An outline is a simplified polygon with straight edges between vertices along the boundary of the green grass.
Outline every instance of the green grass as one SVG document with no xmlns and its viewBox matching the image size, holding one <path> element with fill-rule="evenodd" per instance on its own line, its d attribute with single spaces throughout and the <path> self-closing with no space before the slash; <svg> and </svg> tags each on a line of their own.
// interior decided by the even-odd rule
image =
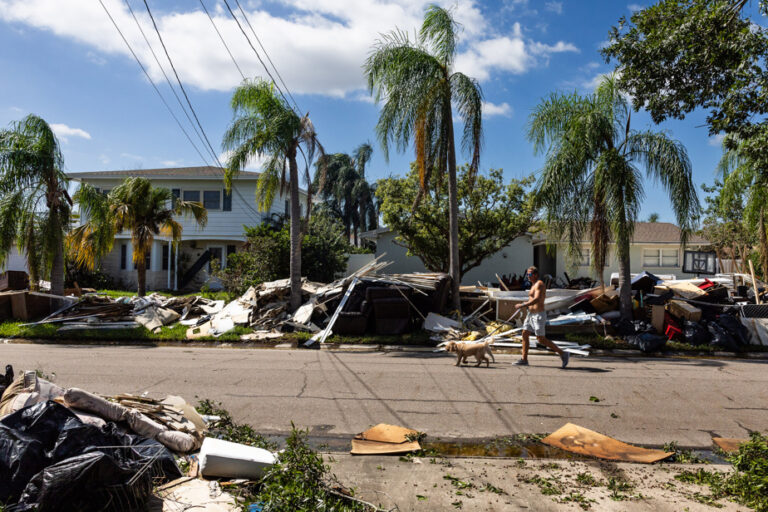
<svg viewBox="0 0 768 512">
<path fill-rule="evenodd" d="M 58 333 L 58 324 L 45 324 L 22 327 L 23 322 L 8 321 L 0 324 L 0 338 L 14 338 L 71 341 L 76 340 L 121 341 L 147 341 L 151 342 L 166 341 L 186 341 L 186 332 L 189 327 L 178 324 L 168 327 L 164 327 L 157 333 L 151 332 L 142 326 L 135 328 L 96 330 L 69 330 Z M 241 336 L 253 331 L 249 328 L 237 326 L 233 329 L 217 338 L 212 336 L 200 338 L 193 341 L 238 342 Z"/>
<path fill-rule="evenodd" d="M 208 292 L 177 293 L 173 292 L 156 291 L 151 291 L 147 294 L 157 293 L 156 294 L 166 297 L 174 297 L 201 296 L 213 300 L 221 300 L 230 301 L 234 299 L 231 295 L 224 291 Z M 136 291 L 102 289 L 104 290 L 97 290 L 97 294 L 101 295 L 105 295 L 112 298 L 125 297 L 132 297 L 136 296 Z"/>
<path fill-rule="evenodd" d="M 593 349 L 616 350 L 614 349 L 633 350 L 640 352 L 638 348 L 631 345 L 619 338 L 607 337 L 594 333 L 566 333 L 564 336 L 565 340 L 575 342 L 581 344 L 589 344 Z M 711 354 L 717 351 L 725 351 L 720 347 L 715 347 L 708 345 L 693 346 L 685 343 L 669 340 L 663 350 L 666 352 L 682 352 Z M 743 348 L 740 352 L 764 352 L 768 351 L 768 346 L 751 345 Z"/>
</svg>

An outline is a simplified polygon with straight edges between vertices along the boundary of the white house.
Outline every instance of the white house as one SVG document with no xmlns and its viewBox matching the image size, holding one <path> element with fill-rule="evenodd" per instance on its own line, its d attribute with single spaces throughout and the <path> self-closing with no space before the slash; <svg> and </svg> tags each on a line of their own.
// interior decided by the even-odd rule
<svg viewBox="0 0 768 512">
<path fill-rule="evenodd" d="M 504 248 L 485 260 L 477 267 L 467 272 L 462 279 L 462 284 L 473 284 L 478 282 L 497 282 L 496 274 L 513 274 L 522 275 L 527 267 L 534 265 L 538 267 L 541 275 L 550 275 L 562 278 L 565 271 L 571 277 L 593 277 L 590 265 L 589 241 L 584 243 L 579 261 L 568 261 L 565 243 L 548 241 L 543 236 L 527 234 L 516 239 Z M 683 250 L 680 245 L 680 230 L 675 224 L 661 222 L 637 222 L 635 228 L 634 236 L 630 246 L 631 273 L 646 271 L 656 274 L 673 275 L 679 279 L 693 277 L 682 272 Z M 396 233 L 387 228 L 379 229 L 363 233 L 363 237 L 376 241 L 376 257 L 386 253 L 384 260 L 394 262 L 386 271 L 394 273 L 421 272 L 426 270 L 421 260 L 415 256 L 408 256 L 406 248 L 396 242 Z M 614 243 L 610 245 L 604 276 L 607 282 L 612 272 L 619 272 Z M 688 240 L 687 249 L 694 250 L 709 244 L 706 240 L 696 235 Z"/>
<path fill-rule="evenodd" d="M 182 240 L 178 250 L 174 249 L 168 237 L 156 236 L 147 262 L 147 289 L 174 289 L 198 285 L 208 281 L 210 276 L 210 264 L 206 259 L 207 254 L 218 260 L 225 268 L 228 256 L 241 249 L 245 241 L 244 226 L 255 226 L 271 218 L 273 214 L 289 214 L 289 196 L 277 194 L 269 212 L 258 212 L 255 201 L 255 190 L 259 173 L 243 171 L 233 182 L 231 194 L 227 194 L 224 189 L 223 179 L 224 169 L 217 167 L 204 166 L 199 167 L 106 171 L 68 173 L 72 179 L 89 184 L 106 193 L 119 184 L 127 177 L 138 176 L 150 179 L 155 187 L 169 188 L 175 197 L 202 202 L 208 211 L 208 221 L 205 227 L 200 228 L 192 218 L 180 217 L 179 222 L 183 225 Z M 130 233 L 126 231 L 118 234 L 112 251 L 102 261 L 102 269 L 129 288 L 136 288 L 136 267 L 132 260 Z M 306 212 L 306 191 L 300 191 L 302 215 Z M 189 277 L 197 267 L 199 272 Z"/>
</svg>

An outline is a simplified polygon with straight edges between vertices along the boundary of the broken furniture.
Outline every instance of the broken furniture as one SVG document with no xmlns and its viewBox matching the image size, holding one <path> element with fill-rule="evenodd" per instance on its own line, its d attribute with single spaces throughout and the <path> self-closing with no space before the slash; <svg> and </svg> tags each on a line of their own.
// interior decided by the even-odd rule
<svg viewBox="0 0 768 512">
<path fill-rule="evenodd" d="M 26 290 L 29 286 L 29 277 L 27 273 L 23 271 L 18 271 L 8 270 L 0 274 L 0 291 L 17 290 Z"/>
</svg>

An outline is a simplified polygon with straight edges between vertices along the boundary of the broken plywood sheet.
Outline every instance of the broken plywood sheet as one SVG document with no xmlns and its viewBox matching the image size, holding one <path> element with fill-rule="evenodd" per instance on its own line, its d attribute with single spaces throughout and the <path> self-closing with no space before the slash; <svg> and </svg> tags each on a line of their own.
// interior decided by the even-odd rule
<svg viewBox="0 0 768 512">
<path fill-rule="evenodd" d="M 664 281 L 662 284 L 677 295 L 687 299 L 695 299 L 700 297 L 706 293 L 697 286 L 697 285 L 690 281 Z"/>
<path fill-rule="evenodd" d="M 748 439 L 727 438 L 715 437 L 713 439 L 714 444 L 720 448 L 723 452 L 730 453 L 738 451 L 741 444 L 748 442 Z"/>
<path fill-rule="evenodd" d="M 419 434 L 418 431 L 394 425 L 385 424 L 381 423 L 355 436 L 356 439 L 389 443 L 404 443 L 408 441 L 410 435 L 412 439 Z"/>
<path fill-rule="evenodd" d="M 394 455 L 412 452 L 420 449 L 420 445 L 417 441 L 401 443 L 387 443 L 375 441 L 370 441 L 359 439 L 352 439 L 352 448 L 350 452 L 353 455 Z"/>
<path fill-rule="evenodd" d="M 545 444 L 583 455 L 609 460 L 643 463 L 654 463 L 669 457 L 675 453 L 633 446 L 577 425 L 568 423 L 542 440 Z"/>
</svg>

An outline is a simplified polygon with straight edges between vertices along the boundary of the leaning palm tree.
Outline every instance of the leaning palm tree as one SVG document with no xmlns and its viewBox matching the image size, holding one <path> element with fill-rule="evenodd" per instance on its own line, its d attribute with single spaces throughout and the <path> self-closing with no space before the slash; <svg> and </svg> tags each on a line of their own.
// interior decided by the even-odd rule
<svg viewBox="0 0 768 512">
<path fill-rule="evenodd" d="M 230 191 L 232 181 L 246 166 L 251 159 L 257 156 L 268 158 L 256 186 L 256 199 L 258 207 L 263 211 L 268 211 L 278 190 L 282 194 L 287 188 L 290 192 L 290 262 L 291 308 L 298 308 L 301 303 L 301 242 L 302 238 L 299 197 L 299 173 L 297 159 L 300 153 L 304 163 L 304 180 L 309 183 L 309 169 L 316 151 L 323 152 L 308 113 L 300 117 L 276 92 L 272 84 L 263 80 L 245 81 L 234 92 L 231 103 L 234 113 L 234 119 L 224 135 L 222 145 L 224 150 L 229 152 L 225 173 L 225 187 Z M 307 217 L 311 210 L 311 187 L 308 186 Z"/>
<path fill-rule="evenodd" d="M 85 222 L 70 233 L 67 240 L 70 254 L 76 265 L 94 268 L 103 256 L 112 250 L 116 234 L 125 230 L 130 230 L 134 261 L 137 269 L 137 294 L 144 297 L 146 290 L 146 258 L 149 254 L 155 235 L 169 236 L 175 244 L 181 240 L 182 226 L 173 216 L 185 214 L 194 218 L 198 225 L 203 226 L 207 223 L 207 211 L 200 202 L 185 201 L 174 197 L 170 189 L 153 187 L 148 179 L 140 177 L 128 177 L 107 195 L 102 194 L 89 184 L 83 184 L 74 195 Z"/>
<path fill-rule="evenodd" d="M 32 286 L 36 286 L 39 279 L 50 272 L 51 292 L 60 295 L 64 292 L 64 238 L 70 222 L 72 200 L 67 192 L 69 180 L 63 170 L 63 159 L 58 141 L 50 126 L 41 117 L 30 115 L 20 121 L 12 123 L 10 129 L 0 131 L 0 266 L 4 263 L 14 244 L 26 255 Z"/>
<path fill-rule="evenodd" d="M 717 168 L 718 173 L 723 177 L 723 189 L 721 199 L 723 204 L 746 195 L 744 205 L 744 222 L 747 228 L 753 232 L 757 232 L 760 255 L 760 261 L 764 280 L 768 280 L 768 236 L 766 232 L 766 222 L 768 222 L 768 170 L 763 163 L 757 161 L 748 154 L 740 150 L 744 143 L 733 135 L 723 142 L 723 154 Z"/>
<path fill-rule="evenodd" d="M 470 167 L 475 173 L 479 164 L 482 133 L 482 93 L 478 81 L 452 69 L 457 45 L 457 26 L 449 11 L 432 4 L 427 9 L 417 40 L 411 41 L 405 32 L 395 31 L 383 37 L 375 46 L 365 65 L 369 89 L 377 102 L 384 102 L 377 126 L 377 135 L 387 158 L 390 144 L 395 144 L 402 152 L 414 140 L 420 180 L 420 192 L 416 201 L 426 192 L 433 173 L 440 179 L 447 174 L 449 187 L 449 266 L 452 279 L 452 294 L 453 308 L 460 310 L 459 297 L 460 271 L 458 229 L 458 203 L 456 169 L 456 153 L 452 108 L 456 108 L 464 123 L 462 139 L 463 148 L 471 154 Z"/>
<path fill-rule="evenodd" d="M 630 281 L 630 245 L 644 192 L 640 167 L 644 167 L 648 178 L 660 182 L 667 192 L 681 232 L 681 243 L 684 244 L 695 226 L 700 207 L 691 173 L 691 164 L 684 146 L 661 132 L 631 130 L 630 124 L 631 112 L 627 101 L 618 88 L 614 74 L 603 78 L 593 94 L 587 95 L 555 93 L 538 105 L 530 117 L 528 135 L 537 153 L 546 153 L 546 159 L 538 185 L 537 198 L 550 231 L 556 239 L 566 239 L 570 257 L 579 256 L 582 241 L 588 236 L 591 242 L 593 270 L 601 280 L 610 240 L 615 241 L 619 265 L 619 282 L 622 318 L 631 318 L 632 311 Z"/>
</svg>

